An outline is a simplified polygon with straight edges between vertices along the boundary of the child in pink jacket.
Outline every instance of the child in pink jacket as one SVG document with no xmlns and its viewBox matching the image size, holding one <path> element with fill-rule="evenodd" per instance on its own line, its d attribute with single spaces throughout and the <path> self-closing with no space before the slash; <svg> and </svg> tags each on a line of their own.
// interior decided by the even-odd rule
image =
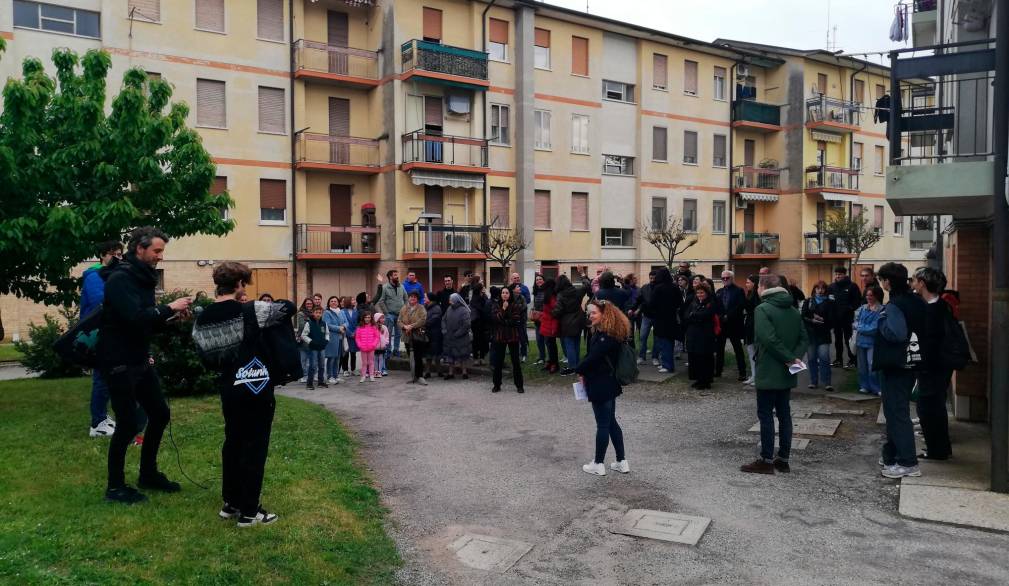
<svg viewBox="0 0 1009 586">
<path fill-rule="evenodd" d="M 373 322 L 373 314 L 366 312 L 361 314 L 361 322 L 355 333 L 355 340 L 361 356 L 361 378 L 359 382 L 364 383 L 366 379 L 374 383 L 375 351 L 381 343 L 382 335 L 380 331 Z"/>
<path fill-rule="evenodd" d="M 388 375 L 386 367 L 386 358 L 390 340 L 390 332 L 388 328 L 385 324 L 385 315 L 381 313 L 374 313 L 374 321 L 381 334 L 381 341 L 375 353 L 375 375 L 383 377 Z"/>
</svg>

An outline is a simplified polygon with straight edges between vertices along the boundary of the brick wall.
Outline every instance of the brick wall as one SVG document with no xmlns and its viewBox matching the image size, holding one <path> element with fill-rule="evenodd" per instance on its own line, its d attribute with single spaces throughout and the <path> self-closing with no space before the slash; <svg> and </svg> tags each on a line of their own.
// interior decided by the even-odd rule
<svg viewBox="0 0 1009 586">
<path fill-rule="evenodd" d="M 956 412 L 957 418 L 985 422 L 988 418 L 989 375 L 991 298 L 991 243 L 990 228 L 985 225 L 960 225 L 948 240 L 945 271 L 951 276 L 949 286 L 960 292 L 960 318 L 965 322 L 971 343 L 979 359 L 979 363 L 970 365 L 967 369 L 957 374 L 954 386 L 956 396 L 968 398 L 968 412 Z"/>
</svg>

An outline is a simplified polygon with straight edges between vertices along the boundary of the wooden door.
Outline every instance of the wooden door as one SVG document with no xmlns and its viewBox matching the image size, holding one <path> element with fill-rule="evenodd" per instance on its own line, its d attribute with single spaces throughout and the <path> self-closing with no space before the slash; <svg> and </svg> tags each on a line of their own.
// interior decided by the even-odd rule
<svg viewBox="0 0 1009 586">
<path fill-rule="evenodd" d="M 259 296 L 265 293 L 269 293 L 275 300 L 288 299 L 288 278 L 287 269 L 280 268 L 278 269 L 253 269 L 253 283 L 246 288 L 246 292 L 251 300 L 257 300 Z"/>
<path fill-rule="evenodd" d="M 425 186 L 424 199 L 424 211 L 427 213 L 434 213 L 444 215 L 444 195 L 443 188 L 439 186 Z M 442 224 L 444 219 L 433 222 L 436 224 Z"/>
<path fill-rule="evenodd" d="M 443 98 L 435 96 L 425 96 L 425 133 L 434 136 L 441 136 L 443 133 Z M 425 162 L 438 163 L 443 162 L 443 143 L 440 141 L 429 140 L 425 142 Z"/>
<path fill-rule="evenodd" d="M 352 222 L 351 185 L 330 184 L 330 226 L 350 226 Z M 345 232 L 332 232 L 331 237 L 331 250 L 350 251 L 352 244 L 352 234 Z"/>
<path fill-rule="evenodd" d="M 348 48 L 349 34 L 348 14 L 331 10 L 327 12 L 327 28 L 328 38 L 327 43 L 330 47 L 341 48 Z M 329 68 L 329 72 L 344 75 L 349 73 L 348 55 L 344 52 L 329 50 L 328 52 Z"/>
<path fill-rule="evenodd" d="M 753 168 L 755 164 L 755 140 L 751 139 L 744 139 L 744 167 L 746 167 L 745 176 L 745 187 L 757 187 L 757 177 Z"/>
<path fill-rule="evenodd" d="M 350 99 L 329 97 L 329 135 L 333 137 L 348 137 L 350 133 Z M 350 164 L 350 145 L 345 143 L 330 142 L 330 162 L 338 164 Z"/>
</svg>

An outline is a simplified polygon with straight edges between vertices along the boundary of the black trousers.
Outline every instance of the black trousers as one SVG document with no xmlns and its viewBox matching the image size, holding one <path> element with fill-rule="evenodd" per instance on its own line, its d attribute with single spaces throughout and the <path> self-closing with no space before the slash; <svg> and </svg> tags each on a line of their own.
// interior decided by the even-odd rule
<svg viewBox="0 0 1009 586">
<path fill-rule="evenodd" d="M 108 488 L 119 488 L 125 485 L 124 465 L 126 453 L 130 444 L 139 430 L 137 403 L 147 413 L 148 422 L 141 451 L 140 470 L 141 475 L 151 474 L 157 471 L 157 456 L 164 431 L 170 419 L 170 410 L 161 390 L 159 380 L 153 367 L 146 365 L 120 366 L 103 372 L 109 388 L 110 400 L 117 422 L 108 450 Z"/>
<path fill-rule="evenodd" d="M 225 438 L 222 447 L 222 497 L 225 502 L 239 509 L 244 516 L 253 516 L 258 512 L 273 419 L 276 405 L 272 385 L 264 389 L 256 396 L 242 384 L 221 394 L 222 410 L 225 422 Z"/>
<path fill-rule="evenodd" d="M 427 355 L 429 343 L 427 342 L 411 341 L 410 344 L 412 347 L 413 373 L 413 378 L 419 378 L 423 377 L 424 371 L 424 359 Z"/>
<path fill-rule="evenodd" d="M 710 385 L 712 381 L 714 369 L 714 354 L 707 352 L 688 352 L 688 378 L 702 385 Z"/>
<path fill-rule="evenodd" d="M 356 367 L 356 360 L 357 352 L 351 352 L 348 350 L 341 353 L 340 363 L 341 369 L 346 371 L 353 372 Z"/>
<path fill-rule="evenodd" d="M 547 351 L 547 356 L 546 361 L 548 365 L 555 365 L 559 364 L 558 359 L 557 337 L 544 337 Z"/>
<path fill-rule="evenodd" d="M 610 400 L 591 403 L 597 425 L 594 461 L 596 463 L 604 463 L 605 455 L 609 444 L 612 440 L 617 461 L 623 461 L 625 457 L 625 451 L 622 430 L 615 417 L 615 398 Z"/>
<path fill-rule="evenodd" d="M 852 328 L 853 316 L 850 317 L 842 318 L 840 324 L 834 326 L 833 331 L 835 351 L 835 361 L 843 361 L 844 352 L 847 352 L 849 364 L 856 362 L 856 356 L 850 351 L 849 341 L 853 333 Z"/>
<path fill-rule="evenodd" d="M 495 342 L 493 345 L 493 351 L 491 354 L 493 362 L 493 383 L 494 387 L 500 387 L 502 382 L 502 374 L 505 355 L 506 348 L 511 358 L 513 380 L 516 388 L 523 389 L 523 377 L 520 358 L 520 342 L 514 342 L 506 344 Z"/>
<path fill-rule="evenodd" d="M 486 358 L 488 354 L 488 347 L 489 343 L 487 331 L 484 325 L 481 324 L 472 328 L 473 338 L 472 347 L 473 356 L 474 360 L 480 360 Z"/>
<path fill-rule="evenodd" d="M 926 446 L 926 451 L 930 457 L 943 458 L 949 457 L 952 453 L 948 425 L 948 418 L 946 405 L 948 389 L 952 374 L 950 369 L 936 372 L 930 372 L 918 378 L 919 396 L 917 403 L 917 412 Z"/>
<path fill-rule="evenodd" d="M 733 349 L 738 370 L 740 376 L 746 376 L 746 357 L 743 347 L 741 337 L 733 335 L 729 336 L 723 331 L 717 338 L 716 356 L 714 366 L 715 376 L 721 376 L 723 370 L 725 354 L 725 344 L 728 339 Z"/>
</svg>

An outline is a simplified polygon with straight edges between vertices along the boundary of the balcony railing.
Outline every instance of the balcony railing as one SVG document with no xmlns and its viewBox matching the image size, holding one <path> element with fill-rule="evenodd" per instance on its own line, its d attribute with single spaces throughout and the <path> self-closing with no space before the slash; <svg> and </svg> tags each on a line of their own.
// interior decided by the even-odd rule
<svg viewBox="0 0 1009 586">
<path fill-rule="evenodd" d="M 479 249 L 487 235 L 488 227 L 479 225 L 435 224 L 430 226 L 431 254 L 480 254 Z M 429 236 L 427 224 L 416 223 L 403 225 L 404 237 L 404 254 L 425 254 L 429 253 L 428 240 Z"/>
<path fill-rule="evenodd" d="M 733 186 L 737 189 L 755 189 L 780 190 L 780 181 L 781 169 L 775 168 L 752 167 L 746 166 L 738 166 L 733 168 L 732 173 L 732 180 Z"/>
<path fill-rule="evenodd" d="M 401 47 L 401 52 L 403 71 L 416 70 L 451 75 L 484 81 L 488 80 L 488 56 L 486 52 L 445 45 L 439 43 L 414 39 L 405 43 Z"/>
<path fill-rule="evenodd" d="M 299 254 L 330 255 L 337 257 L 341 255 L 380 255 L 381 227 L 377 226 L 336 226 L 321 224 L 297 224 L 297 247 Z"/>
<path fill-rule="evenodd" d="M 859 190 L 859 183 L 860 169 L 826 166 L 812 166 L 805 169 L 805 189 L 810 190 L 842 189 L 855 191 Z"/>
<path fill-rule="evenodd" d="M 849 255 L 851 254 L 842 243 L 841 239 L 825 231 L 825 222 L 819 219 L 816 223 L 816 232 L 808 232 L 804 234 L 804 248 L 806 255 Z"/>
<path fill-rule="evenodd" d="M 324 134 L 303 132 L 298 135 L 297 144 L 297 161 L 302 162 L 364 167 L 376 167 L 380 166 L 379 145 L 378 140 L 344 136 L 333 136 Z"/>
<path fill-rule="evenodd" d="M 777 126 L 780 126 L 780 106 L 773 105 L 749 100 L 739 100 L 734 102 L 733 107 L 733 121 L 739 121 L 752 122 Z"/>
<path fill-rule="evenodd" d="M 937 9 L 937 0 L 914 0 L 913 5 L 913 12 L 915 13 L 933 11 Z"/>
<path fill-rule="evenodd" d="M 819 95 L 806 101 L 807 116 L 807 123 L 833 123 L 854 126 L 860 125 L 862 104 Z"/>
<path fill-rule="evenodd" d="M 372 80 L 378 80 L 379 76 L 378 56 L 377 52 L 361 49 L 335 46 L 320 42 L 301 39 L 294 43 L 296 71 L 302 70 L 306 71 Z"/>
<path fill-rule="evenodd" d="M 775 233 L 736 233 L 731 236 L 732 244 L 732 248 L 734 255 L 746 255 L 775 257 L 779 257 L 779 235 Z"/>
<path fill-rule="evenodd" d="M 423 131 L 415 131 L 402 135 L 403 163 L 420 163 L 451 166 L 471 167 L 475 169 L 488 167 L 488 139 L 440 135 Z"/>
</svg>

